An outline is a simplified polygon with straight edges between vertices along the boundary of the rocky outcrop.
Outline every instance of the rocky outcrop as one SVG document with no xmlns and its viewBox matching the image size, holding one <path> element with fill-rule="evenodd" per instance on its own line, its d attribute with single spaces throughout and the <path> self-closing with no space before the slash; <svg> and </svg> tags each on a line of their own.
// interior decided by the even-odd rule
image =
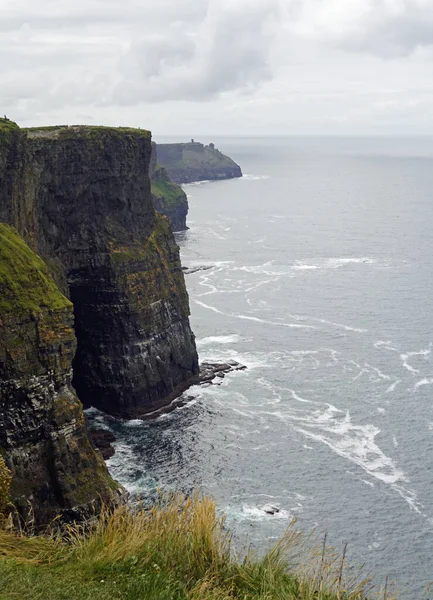
<svg viewBox="0 0 433 600">
<path fill-rule="evenodd" d="M 206 146 L 193 140 L 189 143 L 157 144 L 158 159 L 158 163 L 166 169 L 171 179 L 176 183 L 188 183 L 196 181 L 213 180 L 218 180 L 242 177 L 242 172 L 240 167 L 233 160 L 216 149 L 212 143 Z"/>
<path fill-rule="evenodd" d="M 93 447 L 88 437 L 81 404 L 71 384 L 72 362 L 76 347 L 73 325 L 73 310 L 71 302 L 61 294 L 40 257 L 33 253 L 14 229 L 4 224 L 0 224 L 0 451 L 12 473 L 11 497 L 16 508 L 26 519 L 31 517 L 36 524 L 46 523 L 58 515 L 69 520 L 78 519 L 94 514 L 101 502 L 117 502 L 121 495 L 121 488 L 110 479 L 101 455 Z"/>
<path fill-rule="evenodd" d="M 149 165 L 151 154 L 150 133 L 144 130 L 79 126 L 21 130 L 9 127 L 3 133 L 0 126 L 0 220 L 14 225 L 30 246 L 44 258 L 58 284 L 73 303 L 78 346 L 73 365 L 73 383 L 84 406 L 94 406 L 113 415 L 124 417 L 137 417 L 168 403 L 194 380 L 198 372 L 198 361 L 194 338 L 189 325 L 189 304 L 177 247 L 167 220 L 155 211 L 150 190 Z"/>
<path fill-rule="evenodd" d="M 152 151 L 150 167 L 151 189 L 155 208 L 161 214 L 167 217 L 173 231 L 180 231 L 188 229 L 186 223 L 186 219 L 188 211 L 188 202 L 186 194 L 181 187 L 172 182 L 166 169 L 157 164 L 157 155 L 156 144 L 152 142 Z"/>
</svg>

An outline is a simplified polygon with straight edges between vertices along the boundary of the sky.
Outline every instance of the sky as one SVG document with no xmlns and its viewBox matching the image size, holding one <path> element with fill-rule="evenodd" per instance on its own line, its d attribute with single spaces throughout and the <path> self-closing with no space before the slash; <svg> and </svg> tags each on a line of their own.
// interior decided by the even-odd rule
<svg viewBox="0 0 433 600">
<path fill-rule="evenodd" d="M 150 129 L 155 136 L 246 135 L 433 135 L 433 0 L 0 0 L 0 112 L 24 126 L 56 124 L 87 124 L 126 125 Z"/>
</svg>

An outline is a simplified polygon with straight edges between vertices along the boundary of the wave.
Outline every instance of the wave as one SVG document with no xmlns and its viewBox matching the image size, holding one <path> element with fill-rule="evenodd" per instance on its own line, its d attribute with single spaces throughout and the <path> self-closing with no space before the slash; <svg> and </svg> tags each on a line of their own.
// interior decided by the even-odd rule
<svg viewBox="0 0 433 600">
<path fill-rule="evenodd" d="M 237 334 L 230 334 L 232 335 L 218 336 L 209 336 L 196 341 L 197 346 L 199 347 L 211 344 L 229 344 L 238 342 L 240 340 L 240 336 Z"/>
<path fill-rule="evenodd" d="M 280 519 L 290 521 L 295 517 L 291 512 L 272 505 L 265 505 L 261 507 L 251 505 L 243 504 L 240 510 L 235 511 L 233 507 L 228 508 L 227 512 L 232 519 L 239 520 L 253 520 L 276 519 Z M 272 510 L 277 508 L 279 512 Z"/>
<path fill-rule="evenodd" d="M 214 306 L 206 304 L 199 300 L 195 299 L 194 303 L 202 307 L 211 311 L 228 317 L 235 318 L 243 320 L 248 320 L 254 322 L 262 323 L 275 326 L 291 328 L 306 329 L 318 329 L 311 325 L 295 323 L 276 322 L 249 315 L 239 314 L 233 313 L 229 313 L 222 311 Z"/>
<path fill-rule="evenodd" d="M 270 176 L 268 175 L 263 175 L 247 174 L 243 174 L 243 175 L 241 179 L 248 181 L 254 180 L 265 180 L 270 179 Z"/>
<path fill-rule="evenodd" d="M 296 261 L 294 265 L 293 264 L 292 269 L 297 270 L 315 270 L 321 268 L 317 265 L 314 265 L 302 263 L 298 261 Z"/>
<path fill-rule="evenodd" d="M 377 261 L 369 257 L 349 257 L 345 258 L 341 257 L 336 257 L 334 258 L 329 258 L 326 263 L 326 266 L 333 268 L 338 268 L 350 264 L 373 264 Z"/>
</svg>

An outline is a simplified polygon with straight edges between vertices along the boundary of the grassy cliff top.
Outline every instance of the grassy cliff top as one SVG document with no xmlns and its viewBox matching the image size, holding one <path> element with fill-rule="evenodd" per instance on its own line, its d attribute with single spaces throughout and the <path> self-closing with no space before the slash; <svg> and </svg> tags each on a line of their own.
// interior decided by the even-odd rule
<svg viewBox="0 0 433 600">
<path fill-rule="evenodd" d="M 2 118 L 4 117 L 0 118 L 0 131 L 8 131 L 15 130 L 19 129 L 18 125 L 13 121 L 12 121 L 7 118 Z"/>
<path fill-rule="evenodd" d="M 173 209 L 186 200 L 186 194 L 180 186 L 171 181 L 165 168 L 161 167 L 157 164 L 151 183 L 151 193 L 159 200 L 165 203 L 168 209 Z"/>
<path fill-rule="evenodd" d="M 41 312 L 42 309 L 57 310 L 66 309 L 72 306 L 68 299 L 61 294 L 42 259 L 29 248 L 13 227 L 0 222 L 0 318 L 11 314 L 22 315 Z"/>
<path fill-rule="evenodd" d="M 52 126 L 28 128 L 23 129 L 29 137 L 33 138 L 56 139 L 70 139 L 83 137 L 86 138 L 97 138 L 105 134 L 121 136 L 127 135 L 139 136 L 151 140 L 151 133 L 149 130 L 127 127 L 90 126 L 86 125 L 59 125 L 57 126 Z"/>
<path fill-rule="evenodd" d="M 0 530 L 0 599 L 5 600 L 186 600 L 314 600 L 391 600 L 395 598 L 390 585 L 384 590 L 373 593 L 368 580 L 362 582 L 362 574 L 346 566 L 344 557 L 340 558 L 323 544 L 311 550 L 305 540 L 290 526 L 280 541 L 261 558 L 250 551 L 243 560 L 237 558 L 232 548 L 231 537 L 223 518 L 217 516 L 215 505 L 209 498 L 190 497 L 164 500 L 149 510 L 132 510 L 124 507 L 104 516 L 95 526 L 86 528 L 70 527 L 64 536 L 55 538 L 15 536 Z"/>
</svg>

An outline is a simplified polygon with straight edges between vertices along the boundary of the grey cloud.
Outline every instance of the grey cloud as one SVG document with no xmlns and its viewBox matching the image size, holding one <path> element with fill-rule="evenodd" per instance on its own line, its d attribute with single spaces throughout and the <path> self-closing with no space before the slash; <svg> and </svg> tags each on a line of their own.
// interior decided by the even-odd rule
<svg viewBox="0 0 433 600">
<path fill-rule="evenodd" d="M 386 58 L 404 57 L 409 55 L 419 48 L 433 45 L 433 2 L 416 0 L 401 0 L 397 5 L 385 0 L 376 0 L 365 14 L 363 18 L 358 20 L 351 29 L 338 40 L 337 44 L 344 49 L 354 51 L 360 51 Z"/>
<path fill-rule="evenodd" d="M 186 100 L 210 100 L 227 91 L 248 91 L 256 89 L 260 84 L 272 78 L 271 54 L 279 3 L 273 0 L 262 2 L 244 3 L 210 2 L 206 17 L 196 30 L 184 31 L 176 25 L 166 30 L 164 37 L 147 36 L 132 47 L 122 62 L 123 78 L 115 90 L 114 99 L 121 104 L 128 105 L 143 101 Z"/>
</svg>

